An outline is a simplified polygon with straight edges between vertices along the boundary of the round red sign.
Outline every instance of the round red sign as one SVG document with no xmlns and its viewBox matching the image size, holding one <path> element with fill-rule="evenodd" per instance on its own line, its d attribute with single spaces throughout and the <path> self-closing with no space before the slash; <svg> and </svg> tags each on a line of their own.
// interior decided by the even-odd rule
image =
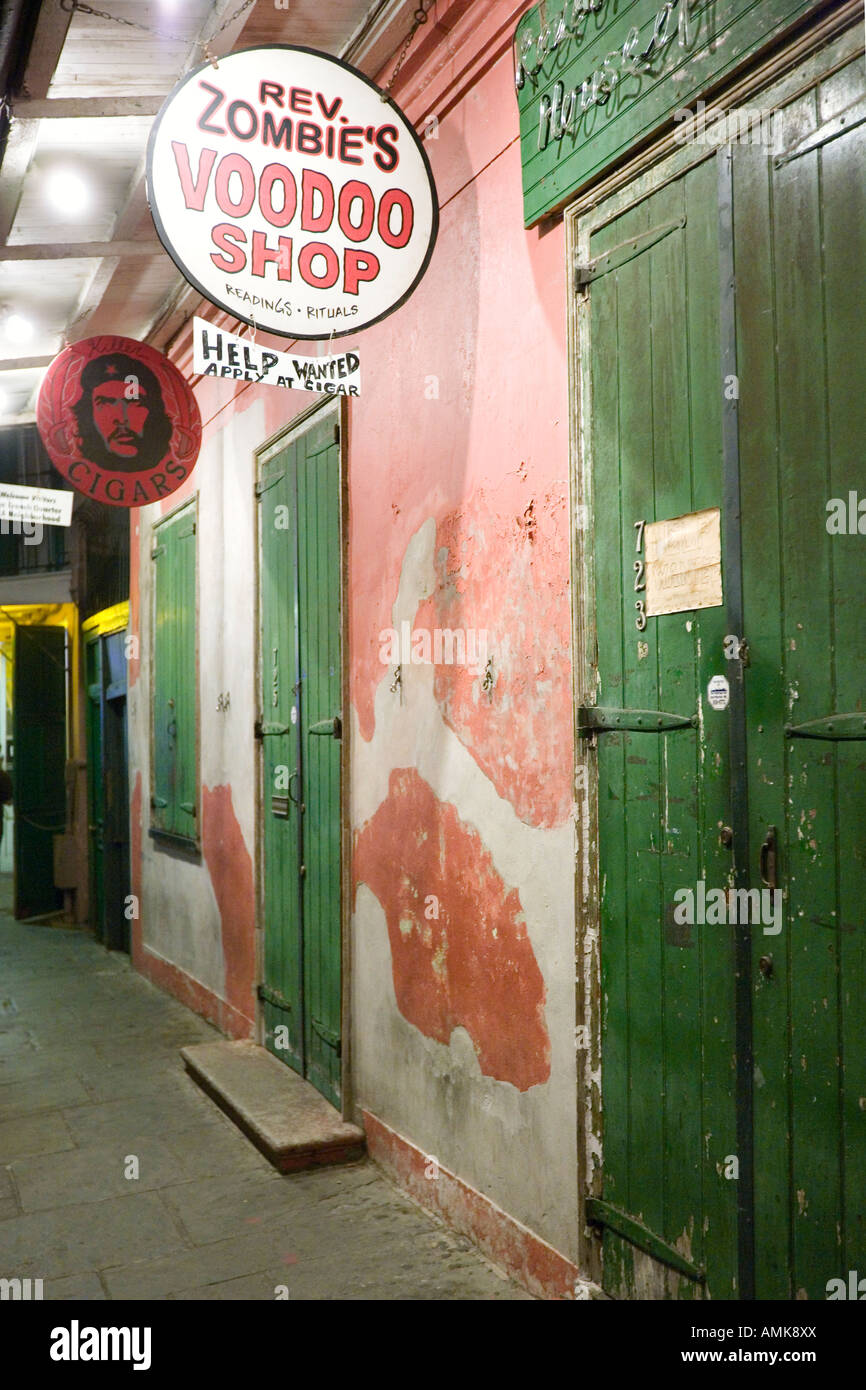
<svg viewBox="0 0 866 1390">
<path fill-rule="evenodd" d="M 77 490 L 105 504 L 132 508 L 153 503 L 175 491 L 193 469 L 201 444 L 201 418 L 196 400 L 186 380 L 168 358 L 146 344 L 120 336 L 100 336 L 70 345 L 52 361 L 41 387 L 37 407 L 37 427 L 54 466 Z"/>
</svg>

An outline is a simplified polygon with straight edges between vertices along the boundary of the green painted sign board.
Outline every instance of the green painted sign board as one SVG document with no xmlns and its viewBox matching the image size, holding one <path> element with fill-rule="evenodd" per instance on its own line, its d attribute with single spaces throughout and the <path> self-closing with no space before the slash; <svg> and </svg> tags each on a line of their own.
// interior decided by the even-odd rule
<svg viewBox="0 0 866 1390">
<path fill-rule="evenodd" d="M 525 224 L 531 226 L 603 172 L 647 136 L 668 124 L 677 112 L 694 108 L 697 99 L 809 13 L 828 8 L 826 0 L 547 0 L 525 14 L 515 34 L 515 79 L 520 118 Z"/>
</svg>

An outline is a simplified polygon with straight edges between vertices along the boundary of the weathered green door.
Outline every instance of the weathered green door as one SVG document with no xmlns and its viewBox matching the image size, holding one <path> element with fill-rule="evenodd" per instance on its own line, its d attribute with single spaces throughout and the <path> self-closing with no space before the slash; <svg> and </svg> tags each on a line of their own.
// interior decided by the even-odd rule
<svg viewBox="0 0 866 1390">
<path fill-rule="evenodd" d="M 340 541 L 339 451 L 333 414 L 313 425 L 263 463 L 259 485 L 261 553 L 261 703 L 263 855 L 264 977 L 261 987 L 266 1045 L 338 1105 L 340 1096 L 341 952 L 341 740 Z"/>
<path fill-rule="evenodd" d="M 85 651 L 87 698 L 86 732 L 87 742 L 88 822 L 89 857 L 89 885 L 91 924 L 99 940 L 104 940 L 105 907 L 104 848 L 105 814 L 105 793 L 103 773 L 103 705 L 102 642 L 98 636 L 87 641 Z"/>
<path fill-rule="evenodd" d="M 602 1237 L 605 1287 L 616 1296 L 826 1298 L 828 1281 L 866 1266 L 866 1047 L 858 1012 L 866 986 L 861 904 L 866 896 L 862 793 L 866 738 L 864 534 L 829 534 L 827 503 L 861 490 L 865 394 L 856 384 L 866 350 L 864 131 L 822 121 L 822 111 L 862 97 L 862 75 L 854 68 L 814 88 L 783 114 L 783 156 L 743 146 L 705 159 L 611 219 L 599 214 L 591 243 L 591 453 L 598 686 L 580 719 L 588 757 L 597 757 L 601 927 L 603 1148 L 602 1187 L 587 1208 Z M 717 508 L 720 512 L 722 604 L 647 617 L 642 524 Z M 702 890 L 776 890 L 782 897 L 733 910 L 681 922 L 678 891 L 691 890 L 694 917 Z"/>
<path fill-rule="evenodd" d="M 87 679 L 87 743 L 90 873 L 90 919 L 98 939 L 112 950 L 129 950 L 129 923 L 125 911 L 125 899 L 130 890 L 128 769 L 127 762 L 125 631 L 88 637 L 85 656 Z"/>
<path fill-rule="evenodd" d="M 731 933 L 676 923 L 673 913 L 675 890 L 701 880 L 723 883 L 730 868 L 730 851 L 719 840 L 719 826 L 729 823 L 728 742 L 724 720 L 693 724 L 702 691 L 718 666 L 726 629 L 722 608 L 646 618 L 645 526 L 652 521 L 720 507 L 722 500 L 721 400 L 719 362 L 718 222 L 715 167 L 709 160 L 601 228 L 591 240 L 591 258 L 607 271 L 592 281 L 592 430 L 598 661 L 597 711 L 582 716 L 586 739 L 598 744 L 603 1039 L 604 1191 L 589 1213 L 602 1226 L 605 1285 L 615 1294 L 700 1296 L 707 1267 L 712 1266 L 715 1296 L 736 1295 L 736 1186 L 721 1175 L 727 1155 L 737 1153 L 734 1074 L 734 983 Z M 610 729 L 591 729 L 608 709 Z"/>
<path fill-rule="evenodd" d="M 53 911 L 62 904 L 62 894 L 54 886 L 53 837 L 65 830 L 66 688 L 66 630 L 61 627 L 15 625 L 13 693 L 15 816 L 15 917 L 25 918 Z"/>
<path fill-rule="evenodd" d="M 828 1280 L 866 1273 L 866 817 L 866 504 L 864 449 L 866 442 L 866 127 L 863 123 L 866 77 L 860 59 L 798 98 L 777 120 L 777 161 L 738 151 L 733 180 L 739 317 L 740 433 L 743 509 L 744 604 L 751 655 L 747 681 L 750 847 L 754 865 L 772 827 L 777 843 L 775 873 L 788 910 L 780 935 L 753 941 L 756 1296 L 763 1298 L 826 1298 Z"/>
</svg>

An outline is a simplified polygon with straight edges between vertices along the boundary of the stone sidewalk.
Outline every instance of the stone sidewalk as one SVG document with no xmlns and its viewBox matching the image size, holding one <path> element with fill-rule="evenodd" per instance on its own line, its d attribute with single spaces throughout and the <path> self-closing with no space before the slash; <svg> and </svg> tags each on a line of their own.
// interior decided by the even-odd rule
<svg viewBox="0 0 866 1390">
<path fill-rule="evenodd" d="M 52 925 L 23 924 L 0 912 L 0 1278 L 42 1278 L 46 1300 L 183 1299 L 271 1300 L 282 1285 L 291 1299 L 529 1299 L 529 1295 L 489 1265 L 470 1243 L 442 1228 L 394 1189 L 370 1161 L 281 1177 L 186 1075 L 178 1052 L 181 1046 L 220 1037 L 210 1026 L 132 971 L 126 957 L 108 953 L 83 932 Z"/>
</svg>

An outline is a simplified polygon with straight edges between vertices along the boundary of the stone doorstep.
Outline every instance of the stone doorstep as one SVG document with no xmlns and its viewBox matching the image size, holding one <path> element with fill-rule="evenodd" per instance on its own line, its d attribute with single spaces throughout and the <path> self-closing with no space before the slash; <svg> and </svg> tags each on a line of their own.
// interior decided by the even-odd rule
<svg viewBox="0 0 866 1390">
<path fill-rule="evenodd" d="M 286 1173 L 326 1164 L 354 1161 L 364 1157 L 366 1143 L 363 1129 L 342 1119 L 338 1111 L 309 1083 L 257 1043 L 247 1040 L 201 1043 L 180 1049 L 188 1073 L 281 1173 Z"/>
</svg>

